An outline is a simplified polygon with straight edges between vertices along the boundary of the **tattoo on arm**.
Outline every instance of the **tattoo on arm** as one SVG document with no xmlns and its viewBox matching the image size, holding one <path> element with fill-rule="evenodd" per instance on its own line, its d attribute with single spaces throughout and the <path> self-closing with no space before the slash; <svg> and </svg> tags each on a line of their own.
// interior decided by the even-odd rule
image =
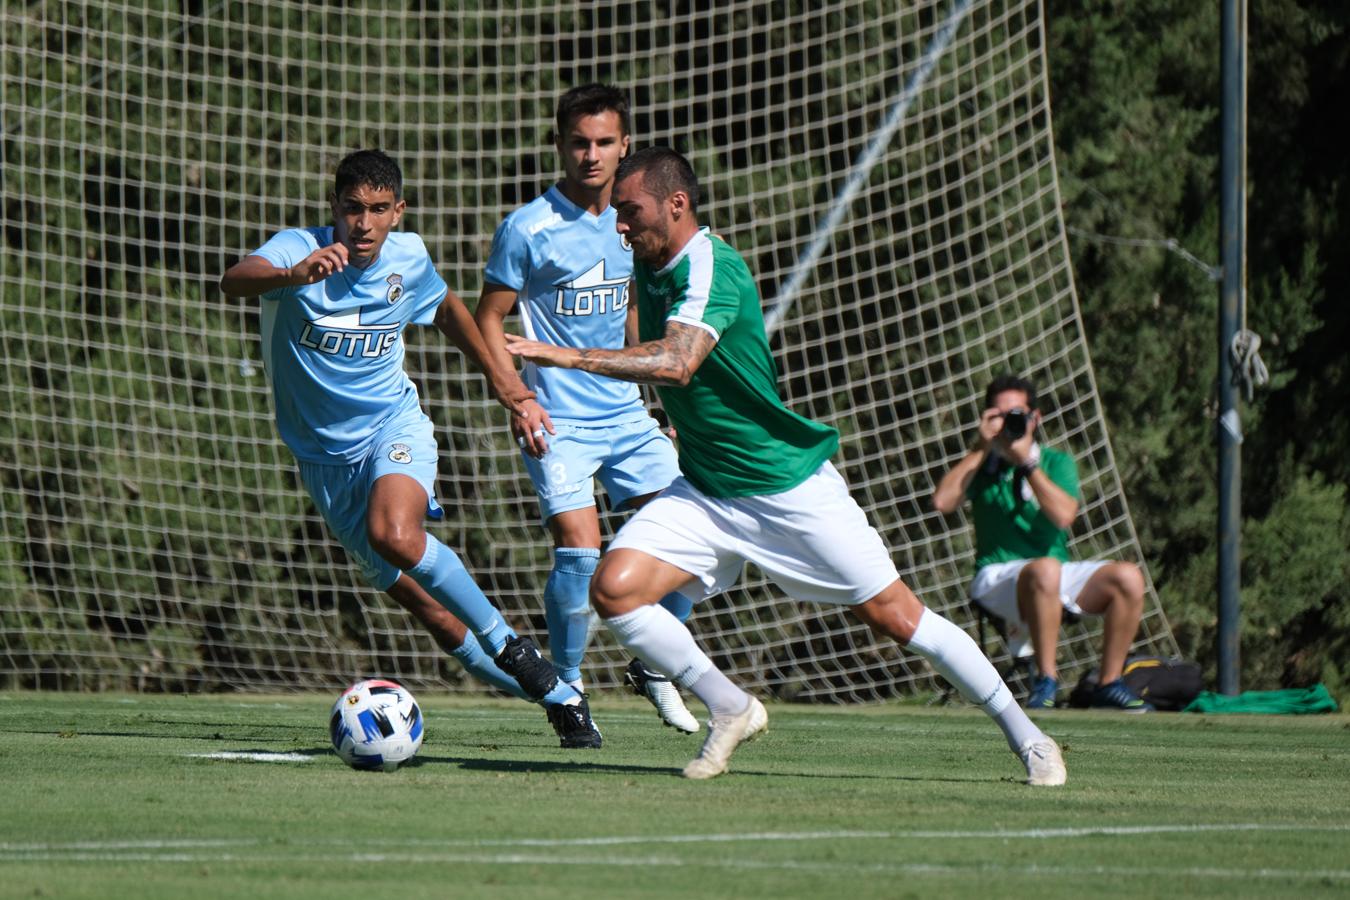
<svg viewBox="0 0 1350 900">
<path fill-rule="evenodd" d="M 650 341 L 620 350 L 587 349 L 580 352 L 576 368 L 626 381 L 678 386 L 687 384 L 714 346 L 717 338 L 703 328 L 668 322 L 666 333 L 660 340 Z"/>
</svg>

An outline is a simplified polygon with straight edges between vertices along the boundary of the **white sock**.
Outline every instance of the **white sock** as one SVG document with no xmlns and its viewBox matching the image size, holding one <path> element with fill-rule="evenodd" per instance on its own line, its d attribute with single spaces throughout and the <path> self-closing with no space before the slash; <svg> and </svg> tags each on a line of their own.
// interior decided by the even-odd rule
<svg viewBox="0 0 1350 900">
<path fill-rule="evenodd" d="M 1014 701 L 1011 693 L 993 666 L 968 634 L 940 615 L 925 608 L 907 648 L 923 655 L 943 677 L 960 690 L 967 699 L 979 706 L 1000 726 L 1011 748 L 1016 750 L 1028 742 L 1045 736 Z"/>
<path fill-rule="evenodd" d="M 715 668 L 711 660 L 699 649 L 686 626 L 661 605 L 650 605 L 604 621 L 617 638 L 629 652 L 657 670 L 668 675 L 674 683 L 686 688 L 707 705 L 711 714 L 716 717 L 741 713 L 749 702 L 749 695 L 737 687 Z"/>
<path fill-rule="evenodd" d="M 750 696 L 732 682 L 716 667 L 711 667 L 687 688 L 707 706 L 710 714 L 715 720 L 738 715 L 745 711 L 750 701 Z"/>
</svg>

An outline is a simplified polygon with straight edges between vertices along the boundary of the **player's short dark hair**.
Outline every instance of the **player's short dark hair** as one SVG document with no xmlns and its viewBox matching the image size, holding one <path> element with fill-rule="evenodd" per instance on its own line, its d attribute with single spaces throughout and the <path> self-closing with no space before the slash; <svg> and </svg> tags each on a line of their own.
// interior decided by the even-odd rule
<svg viewBox="0 0 1350 900">
<path fill-rule="evenodd" d="M 696 174 L 686 158 L 672 149 L 660 146 L 649 146 L 631 154 L 620 162 L 615 177 L 615 184 L 637 173 L 644 173 L 644 189 L 662 201 L 677 191 L 684 191 L 690 199 L 690 210 L 696 212 L 699 199 L 699 187 Z"/>
<path fill-rule="evenodd" d="M 559 100 L 556 111 L 555 139 L 560 140 L 577 117 L 593 116 L 610 110 L 618 115 L 622 134 L 627 136 L 630 132 L 628 103 L 622 91 L 615 86 L 598 83 L 590 83 L 569 89 Z"/>
<path fill-rule="evenodd" d="M 334 181 L 334 197 L 341 197 L 346 191 L 363 186 L 375 189 L 390 189 L 396 201 L 402 199 L 402 173 L 397 163 L 380 149 L 365 149 L 352 152 L 342 159 L 337 168 Z"/>
<path fill-rule="evenodd" d="M 995 377 L 986 390 L 984 409 L 992 408 L 996 397 L 1001 393 L 1012 390 L 1024 392 L 1027 397 L 1027 404 L 1029 409 L 1037 409 L 1037 398 L 1035 384 L 1028 379 L 1011 373 L 1006 373 Z"/>
</svg>

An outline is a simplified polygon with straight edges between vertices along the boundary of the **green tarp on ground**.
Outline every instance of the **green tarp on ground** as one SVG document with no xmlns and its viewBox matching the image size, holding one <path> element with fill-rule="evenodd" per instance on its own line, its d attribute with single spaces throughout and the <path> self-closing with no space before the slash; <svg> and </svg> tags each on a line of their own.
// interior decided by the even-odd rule
<svg viewBox="0 0 1350 900">
<path fill-rule="evenodd" d="M 1241 714 L 1304 714 L 1337 712 L 1338 706 L 1322 683 L 1307 688 L 1266 691 L 1249 691 L 1234 695 L 1224 695 L 1209 691 L 1202 691 L 1182 712 Z"/>
</svg>

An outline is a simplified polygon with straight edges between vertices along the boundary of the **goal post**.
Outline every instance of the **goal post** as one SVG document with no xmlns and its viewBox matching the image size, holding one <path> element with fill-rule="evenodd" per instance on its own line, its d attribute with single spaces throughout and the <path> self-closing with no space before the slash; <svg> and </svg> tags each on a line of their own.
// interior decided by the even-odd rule
<svg viewBox="0 0 1350 900">
<path fill-rule="evenodd" d="M 1056 178 L 1040 2 L 1029 0 L 734 4 L 499 2 L 460 5 L 385 2 L 332 9 L 288 0 L 226 0 L 180 3 L 53 0 L 1 7 L 0 174 L 5 205 L 0 260 L 0 338 L 4 343 L 0 462 L 0 686 L 73 689 L 194 690 L 324 688 L 375 673 L 418 687 L 478 689 L 401 610 L 366 586 L 310 506 L 273 424 L 258 340 L 258 301 L 229 301 L 216 288 L 223 269 L 284 227 L 326 223 L 333 165 L 351 148 L 381 146 L 403 165 L 409 209 L 403 226 L 421 233 L 451 288 L 473 303 L 497 222 L 559 177 L 550 136 L 555 99 L 571 85 L 598 79 L 623 86 L 633 107 L 633 145 L 666 144 L 688 154 L 702 182 L 701 219 L 745 255 L 762 288 L 783 393 L 791 407 L 841 430 L 837 466 L 893 551 L 903 576 L 928 605 L 971 628 L 972 537 L 965 515 L 939 516 L 928 502 L 937 480 L 966 450 L 986 382 L 1005 369 L 1033 376 L 1047 401 L 1046 440 L 1076 455 L 1084 494 L 1072 552 L 1143 561 L 1111 450 L 1074 291 Z M 432 526 L 520 630 L 545 638 L 542 593 L 552 549 L 504 418 L 480 378 L 434 330 L 409 328 L 407 361 L 442 445 L 439 494 L 448 519 Z M 872 700 L 933 689 L 935 676 L 921 659 L 879 642 L 843 612 L 787 598 L 751 567 L 735 590 L 699 605 L 690 625 L 711 656 L 742 684 L 783 698 L 836 702 Z M 594 689 L 619 685 L 624 651 L 600 628 L 584 671 Z M 1098 633 L 1080 624 L 1063 632 L 1060 666 L 1067 678 L 1096 662 Z M 1171 655 L 1176 647 L 1151 585 L 1136 650 Z M 623 521 L 607 512 L 606 535 Z"/>
</svg>

